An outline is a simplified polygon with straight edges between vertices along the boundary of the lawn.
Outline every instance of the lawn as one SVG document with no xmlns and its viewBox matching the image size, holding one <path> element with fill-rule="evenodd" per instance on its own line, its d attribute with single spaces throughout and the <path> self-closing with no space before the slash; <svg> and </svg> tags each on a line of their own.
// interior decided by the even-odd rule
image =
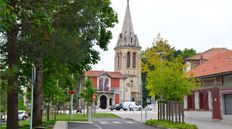
<svg viewBox="0 0 232 129">
<path fill-rule="evenodd" d="M 66 115 L 57 115 L 57 116 L 56 120 L 59 121 L 87 121 L 88 119 L 86 114 L 74 114 L 72 118 L 72 120 L 70 116 L 71 115 L 64 114 Z M 97 118 L 120 118 L 116 115 L 111 113 L 96 113 L 95 116 Z M 43 127 L 46 127 L 48 129 L 52 129 L 54 124 L 55 124 L 55 121 L 52 119 L 49 120 L 51 121 L 46 121 L 46 119 L 44 116 L 43 123 Z M 30 120 L 28 119 L 24 121 L 20 121 L 19 123 L 20 127 L 20 129 L 29 129 L 30 125 Z M 6 129 L 6 128 L 5 124 L 2 129 Z"/>
</svg>

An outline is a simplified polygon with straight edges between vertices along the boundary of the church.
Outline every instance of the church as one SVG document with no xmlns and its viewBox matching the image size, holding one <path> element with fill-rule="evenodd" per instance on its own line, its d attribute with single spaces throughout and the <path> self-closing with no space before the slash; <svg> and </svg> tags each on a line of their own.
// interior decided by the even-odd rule
<svg viewBox="0 0 232 129">
<path fill-rule="evenodd" d="M 93 70 L 85 72 L 85 76 L 90 78 L 92 80 L 93 84 L 97 91 L 97 101 L 98 107 L 104 109 L 109 108 L 109 106 L 127 101 L 133 101 L 141 103 L 142 94 L 141 79 L 141 60 L 140 55 L 141 47 L 139 43 L 137 35 L 134 32 L 131 15 L 130 11 L 129 0 L 127 2 L 125 15 L 122 30 L 119 34 L 118 39 L 116 45 L 114 49 L 115 50 L 114 65 L 114 71 L 99 71 Z"/>
</svg>

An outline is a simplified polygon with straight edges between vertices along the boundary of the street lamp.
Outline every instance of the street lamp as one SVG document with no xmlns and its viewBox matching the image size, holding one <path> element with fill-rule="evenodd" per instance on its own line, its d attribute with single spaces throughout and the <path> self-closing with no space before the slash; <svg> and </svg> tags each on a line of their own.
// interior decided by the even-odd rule
<svg viewBox="0 0 232 129">
<path fill-rule="evenodd" d="M 158 51 L 160 52 L 156 52 L 156 54 L 160 55 L 160 66 L 162 70 L 162 55 L 166 53 L 162 51 Z M 157 103 L 157 101 L 155 99 L 156 104 L 157 106 L 158 105 L 158 119 L 160 118 L 160 112 L 159 105 Z M 161 101 L 162 99 L 162 94 L 160 97 Z"/>
<path fill-rule="evenodd" d="M 161 68 L 162 66 L 162 55 L 166 53 L 167 52 L 160 51 L 155 53 L 160 56 Z"/>
</svg>

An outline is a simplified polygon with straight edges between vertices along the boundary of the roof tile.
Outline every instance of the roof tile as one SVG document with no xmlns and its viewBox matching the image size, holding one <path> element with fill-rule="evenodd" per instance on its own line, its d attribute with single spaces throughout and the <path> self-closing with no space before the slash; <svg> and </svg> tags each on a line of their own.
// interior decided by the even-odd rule
<svg viewBox="0 0 232 129">
<path fill-rule="evenodd" d="M 194 77 L 199 77 L 208 76 L 216 74 L 220 74 L 225 73 L 232 72 L 232 50 L 228 50 L 227 52 L 217 54 L 217 55 L 211 58 L 207 61 L 203 63 L 194 69 L 187 73 L 188 75 L 192 75 Z"/>
</svg>

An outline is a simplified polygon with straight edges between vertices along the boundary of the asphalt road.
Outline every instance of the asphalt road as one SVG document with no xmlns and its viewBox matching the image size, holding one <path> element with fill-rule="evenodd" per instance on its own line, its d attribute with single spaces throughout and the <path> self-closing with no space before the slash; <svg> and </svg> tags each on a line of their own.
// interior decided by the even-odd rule
<svg viewBox="0 0 232 129">
<path fill-rule="evenodd" d="M 146 126 L 145 124 L 134 121 L 129 119 L 115 118 L 114 119 L 110 118 L 97 118 L 99 119 L 95 119 L 95 122 L 91 124 L 92 123 L 77 123 L 71 122 L 68 124 L 69 128 L 70 129 L 160 129 L 158 128 L 152 127 L 150 126 Z"/>
</svg>

